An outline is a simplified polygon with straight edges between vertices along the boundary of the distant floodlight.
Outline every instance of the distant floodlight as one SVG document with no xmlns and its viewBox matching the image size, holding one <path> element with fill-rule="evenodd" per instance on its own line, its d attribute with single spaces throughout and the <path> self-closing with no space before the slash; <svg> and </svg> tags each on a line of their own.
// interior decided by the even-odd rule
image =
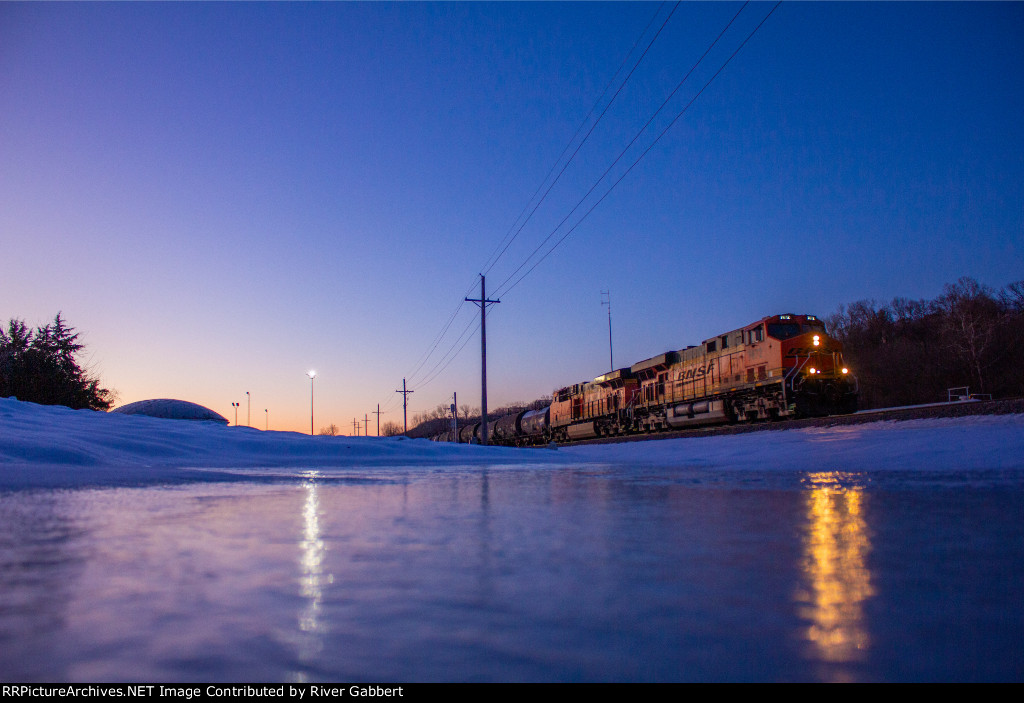
<svg viewBox="0 0 1024 703">
<path fill-rule="evenodd" d="M 315 370 L 311 370 L 307 372 L 307 374 L 311 381 L 311 437 L 314 433 L 314 415 L 313 411 L 314 407 L 313 396 L 313 389 L 314 381 L 316 374 Z"/>
</svg>

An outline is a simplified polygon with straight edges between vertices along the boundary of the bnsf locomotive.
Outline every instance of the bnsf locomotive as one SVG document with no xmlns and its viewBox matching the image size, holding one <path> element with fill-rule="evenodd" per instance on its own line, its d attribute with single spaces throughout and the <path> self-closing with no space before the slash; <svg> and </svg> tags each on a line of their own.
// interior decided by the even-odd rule
<svg viewBox="0 0 1024 703">
<path fill-rule="evenodd" d="M 594 380 L 555 390 L 550 407 L 506 416 L 488 424 L 488 437 L 493 443 L 521 445 L 650 432 L 710 424 L 848 413 L 856 409 L 858 382 L 843 361 L 841 344 L 827 335 L 823 322 L 813 315 L 784 314 L 767 317 L 745 327 L 705 340 L 701 345 L 668 352 L 598 377 Z M 441 441 L 479 442 L 480 423 L 435 437 Z"/>
</svg>

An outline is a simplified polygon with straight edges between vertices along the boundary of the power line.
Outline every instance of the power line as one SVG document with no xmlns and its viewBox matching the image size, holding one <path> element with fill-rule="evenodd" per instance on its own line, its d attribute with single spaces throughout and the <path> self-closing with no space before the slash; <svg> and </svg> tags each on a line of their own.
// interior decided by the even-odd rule
<svg viewBox="0 0 1024 703">
<path fill-rule="evenodd" d="M 617 98 L 669 21 L 680 3 L 677 2 L 632 67 L 602 111 L 546 190 L 519 228 L 493 261 L 485 262 L 484 273 L 490 272 L 521 232 L 574 159 Z M 557 159 L 524 209 L 516 219 L 517 222 L 529 207 L 529 203 L 534 199 L 593 113 L 601 102 L 609 87 L 622 70 L 665 3 L 662 3 L 640 35 L 616 72 L 609 81 L 604 90 Z M 511 228 L 516 228 L 514 222 Z"/>
<path fill-rule="evenodd" d="M 497 287 L 496 291 L 505 294 L 513 288 L 556 248 L 565 239 L 565 235 L 546 253 L 521 277 L 509 287 L 505 287 L 512 278 L 529 263 L 531 259 L 539 253 L 544 246 L 572 216 L 600 184 L 637 141 L 685 83 L 710 52 L 718 43 L 749 3 L 748 0 L 729 21 L 704 52 L 691 67 L 657 109 L 595 182 L 579 200 L 570 211 L 511 274 Z M 626 170 L 626 174 L 643 158 L 654 144 L 660 139 L 664 132 L 662 132 L 642 154 L 640 158 Z M 593 207 L 569 230 L 570 234 L 593 209 Z M 669 128 L 689 106 L 694 101 L 692 99 L 678 116 L 670 123 Z M 709 81 L 697 94 L 694 99 L 699 96 L 711 81 Z M 598 200 L 598 204 L 607 196 L 607 192 Z M 621 177 L 613 184 L 612 189 L 621 181 Z M 716 77 L 725 65 L 725 63 L 712 78 Z M 740 48 L 746 43 L 745 39 Z M 725 62 L 730 61 L 732 57 Z"/>
<path fill-rule="evenodd" d="M 448 319 L 441 331 L 434 339 L 429 349 L 419 359 L 416 366 L 411 373 L 407 374 L 406 378 L 414 378 L 419 371 L 429 359 L 442 340 L 464 305 L 465 301 L 460 301 Z M 391 397 L 385 403 L 385 408 L 383 412 L 389 411 L 396 401 L 395 397 Z M 466 291 L 466 295 L 472 292 L 475 282 Z M 428 376 L 433 369 L 437 368 L 437 364 L 428 372 Z"/>
<path fill-rule="evenodd" d="M 428 376 L 418 384 L 418 387 L 425 387 L 435 379 L 441 373 L 458 357 L 462 350 L 480 327 L 479 320 L 471 319 L 463 331 L 445 354 L 435 365 L 430 371 Z M 454 348 L 458 345 L 458 350 Z"/>
<path fill-rule="evenodd" d="M 564 235 L 525 273 L 510 286 L 502 291 L 506 294 L 513 289 L 559 246 L 614 189 L 653 148 L 668 131 L 682 116 L 704 91 L 717 77 L 759 29 L 783 1 L 779 0 L 769 13 L 762 20 L 697 93 L 630 166 Z"/>
<path fill-rule="evenodd" d="M 411 378 L 419 371 L 429 358 L 440 342 L 465 303 L 465 301 L 460 301 L 439 334 L 435 338 L 429 350 L 423 355 L 415 368 L 407 376 Z M 467 289 L 464 295 L 469 295 L 475 286 L 475 280 Z"/>
</svg>

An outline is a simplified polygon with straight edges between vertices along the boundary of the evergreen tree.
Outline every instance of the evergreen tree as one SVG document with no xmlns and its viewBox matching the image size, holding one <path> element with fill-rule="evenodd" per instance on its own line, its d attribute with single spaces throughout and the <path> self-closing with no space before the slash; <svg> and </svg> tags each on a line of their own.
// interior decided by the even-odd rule
<svg viewBox="0 0 1024 703">
<path fill-rule="evenodd" d="M 114 400 L 113 392 L 100 386 L 99 379 L 90 375 L 79 366 L 76 357 L 84 346 L 78 342 L 79 334 L 62 319 L 59 312 L 52 322 L 33 331 L 21 320 L 11 318 L 5 330 L 0 328 L 0 397 L 12 396 L 21 400 L 49 405 L 63 405 L 76 409 L 109 410 Z"/>
</svg>

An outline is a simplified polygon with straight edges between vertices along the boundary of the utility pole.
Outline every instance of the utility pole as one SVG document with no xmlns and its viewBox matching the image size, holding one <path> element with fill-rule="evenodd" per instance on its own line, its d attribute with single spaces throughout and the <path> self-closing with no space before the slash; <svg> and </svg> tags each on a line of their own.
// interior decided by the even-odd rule
<svg viewBox="0 0 1024 703">
<path fill-rule="evenodd" d="M 608 291 L 601 291 L 602 296 L 607 296 L 607 301 L 602 299 L 602 306 L 607 305 L 608 311 L 609 346 L 610 362 L 610 371 L 614 371 L 615 368 L 613 360 L 612 343 L 611 305 L 610 300 L 610 290 Z"/>
<path fill-rule="evenodd" d="M 353 420 L 353 432 L 354 436 L 358 436 L 358 425 L 357 421 L 354 417 Z"/>
<path fill-rule="evenodd" d="M 481 395 L 482 403 L 481 430 L 480 434 L 483 446 L 488 444 L 487 412 L 487 388 L 486 365 L 486 308 L 488 304 L 500 303 L 500 300 L 487 300 L 485 290 L 485 276 L 480 273 L 481 283 L 481 299 L 474 299 L 464 298 L 468 302 L 473 302 L 481 308 L 481 354 L 482 358 L 481 371 Z"/>
<path fill-rule="evenodd" d="M 457 392 L 453 392 L 453 402 L 451 407 L 453 418 L 453 432 L 454 434 L 453 441 L 457 443 L 458 441 L 458 417 Z"/>
<path fill-rule="evenodd" d="M 407 434 L 407 397 L 409 393 L 413 393 L 415 391 L 406 390 L 406 379 L 403 377 L 403 389 L 400 391 L 397 390 L 394 392 L 403 394 L 403 434 Z"/>
<path fill-rule="evenodd" d="M 379 417 L 381 413 L 379 404 L 377 404 L 377 410 L 373 411 L 377 416 L 377 437 L 381 436 L 380 435 L 380 419 Z"/>
<path fill-rule="evenodd" d="M 364 422 L 363 426 L 364 430 L 364 436 L 368 436 L 368 414 L 364 413 Z"/>
</svg>

